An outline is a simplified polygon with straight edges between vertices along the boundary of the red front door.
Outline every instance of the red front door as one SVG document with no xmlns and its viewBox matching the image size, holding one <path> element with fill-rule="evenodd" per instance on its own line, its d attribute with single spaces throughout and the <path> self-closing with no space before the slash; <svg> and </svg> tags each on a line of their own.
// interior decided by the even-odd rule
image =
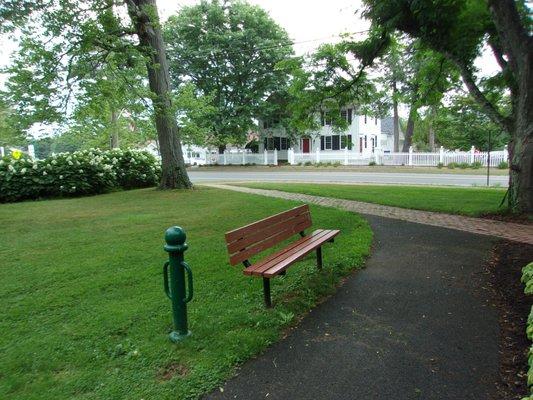
<svg viewBox="0 0 533 400">
<path fill-rule="evenodd" d="M 302 149 L 303 153 L 309 153 L 310 151 L 310 139 L 308 138 L 303 138 L 302 141 Z"/>
</svg>

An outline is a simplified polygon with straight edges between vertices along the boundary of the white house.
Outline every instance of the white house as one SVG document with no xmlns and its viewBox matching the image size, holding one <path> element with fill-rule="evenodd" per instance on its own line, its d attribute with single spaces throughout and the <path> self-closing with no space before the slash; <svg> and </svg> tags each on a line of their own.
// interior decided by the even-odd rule
<svg viewBox="0 0 533 400">
<path fill-rule="evenodd" d="M 348 127 L 342 132 L 334 132 L 331 118 L 324 114 L 320 115 L 320 129 L 293 140 L 289 139 L 284 127 L 280 126 L 277 121 L 259 121 L 259 152 L 266 150 L 278 150 L 278 159 L 283 160 L 288 160 L 287 150 L 291 148 L 297 153 L 312 153 L 318 150 L 329 152 L 344 152 L 346 148 L 365 155 L 371 155 L 376 148 L 380 148 L 382 142 L 381 123 L 380 119 L 364 115 L 355 115 L 356 108 L 352 106 L 341 110 L 341 117 L 347 121 Z"/>
</svg>

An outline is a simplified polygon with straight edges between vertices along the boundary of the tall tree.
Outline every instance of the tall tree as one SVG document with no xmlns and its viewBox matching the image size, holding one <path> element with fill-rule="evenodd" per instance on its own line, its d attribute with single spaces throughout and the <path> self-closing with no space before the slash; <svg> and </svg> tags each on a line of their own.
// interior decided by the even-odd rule
<svg viewBox="0 0 533 400">
<path fill-rule="evenodd" d="M 508 200 L 511 211 L 519 213 L 533 213 L 533 95 L 533 39 L 531 35 L 531 14 L 523 0 L 489 0 L 483 1 L 461 0 L 452 1 L 442 0 L 426 0 L 414 2 L 410 0 L 400 0 L 393 2 L 385 0 L 365 0 L 367 7 L 365 15 L 370 18 L 375 26 L 392 31 L 396 29 L 421 40 L 424 44 L 455 64 L 469 93 L 478 103 L 489 117 L 504 130 L 509 133 L 510 170 Z M 501 91 L 508 90 L 511 96 L 511 106 L 509 111 L 500 108 L 481 88 L 473 64 L 484 43 L 489 45 L 501 70 L 497 77 L 502 85 Z"/>
<path fill-rule="evenodd" d="M 217 111 L 212 117 L 212 135 L 207 139 L 211 144 L 221 146 L 227 143 L 244 144 L 250 129 L 254 128 L 254 122 L 269 96 L 278 91 L 283 90 L 287 77 L 283 70 L 275 67 L 278 63 L 292 54 L 292 44 L 286 32 L 270 18 L 268 14 L 260 8 L 244 2 L 230 1 L 204 0 L 198 5 L 182 8 L 178 15 L 170 17 L 165 26 L 165 38 L 167 42 L 171 76 L 175 85 L 180 85 L 184 82 L 192 81 L 200 93 L 211 98 L 211 104 Z"/>
<path fill-rule="evenodd" d="M 27 63 L 17 62 L 11 69 L 10 85 L 21 88 L 26 84 L 26 91 L 20 96 L 18 106 L 25 106 L 33 112 L 33 118 L 61 120 L 69 106 L 70 98 L 82 92 L 82 83 L 92 78 L 93 72 L 109 64 L 109 57 L 118 58 L 116 73 L 126 80 L 133 67 L 140 63 L 146 63 L 145 75 L 148 79 L 154 119 L 162 158 L 162 177 L 159 188 L 188 188 L 192 186 L 185 168 L 170 88 L 168 68 L 155 0 L 112 0 L 79 2 L 72 0 L 16 0 L 0 4 L 0 32 L 8 32 L 19 28 L 22 35 L 18 60 L 26 59 Z"/>
</svg>

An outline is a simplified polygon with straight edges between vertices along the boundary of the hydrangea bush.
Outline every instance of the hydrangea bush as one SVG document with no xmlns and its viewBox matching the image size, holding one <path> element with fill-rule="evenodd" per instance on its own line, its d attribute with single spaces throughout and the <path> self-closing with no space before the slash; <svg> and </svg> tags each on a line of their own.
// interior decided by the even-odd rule
<svg viewBox="0 0 533 400">
<path fill-rule="evenodd" d="M 10 157 L 5 157 L 0 160 L 0 202 L 9 202 L 50 197 L 79 196 L 103 193 L 118 188 L 128 189 L 153 186 L 157 183 L 160 173 L 160 165 L 158 160 L 149 153 L 136 150 L 117 150 L 106 151 L 93 149 L 76 152 L 57 154 L 43 160 L 34 160 L 30 158 L 24 157 L 17 160 Z"/>
</svg>

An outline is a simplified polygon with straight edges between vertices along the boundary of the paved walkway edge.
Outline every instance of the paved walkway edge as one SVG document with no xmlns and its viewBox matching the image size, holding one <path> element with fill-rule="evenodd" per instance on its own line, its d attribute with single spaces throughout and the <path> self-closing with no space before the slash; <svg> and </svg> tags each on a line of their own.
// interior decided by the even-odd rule
<svg viewBox="0 0 533 400">
<path fill-rule="evenodd" d="M 407 209 L 349 200 L 272 190 L 259 189 L 221 184 L 202 184 L 205 186 L 253 194 L 298 201 L 342 209 L 348 211 L 379 216 L 389 218 L 458 230 L 472 233 L 497 237 L 505 239 L 529 244 L 533 244 L 533 226 L 455 215 L 433 212 Z"/>
</svg>

